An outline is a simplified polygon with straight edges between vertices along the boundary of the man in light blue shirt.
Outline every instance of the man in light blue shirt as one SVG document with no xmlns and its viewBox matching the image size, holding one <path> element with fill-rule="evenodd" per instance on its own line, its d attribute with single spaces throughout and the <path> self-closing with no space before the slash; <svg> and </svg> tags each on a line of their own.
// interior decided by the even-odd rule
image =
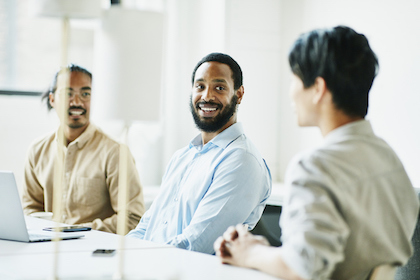
<svg viewBox="0 0 420 280">
<path fill-rule="evenodd" d="M 238 223 L 245 224 L 249 230 L 254 227 L 261 216 L 271 191 L 271 177 L 269 169 L 256 148 L 245 135 L 241 124 L 237 122 L 237 108 L 243 98 L 242 71 L 236 61 L 226 54 L 212 53 L 203 58 L 195 67 L 192 77 L 193 86 L 190 104 L 191 111 L 195 122 L 201 133 L 191 141 L 189 145 L 175 153 L 168 166 L 162 181 L 161 190 L 149 210 L 145 213 L 137 227 L 127 235 L 160 243 L 170 244 L 180 248 L 207 253 L 214 253 L 213 242 L 230 226 Z"/>
</svg>

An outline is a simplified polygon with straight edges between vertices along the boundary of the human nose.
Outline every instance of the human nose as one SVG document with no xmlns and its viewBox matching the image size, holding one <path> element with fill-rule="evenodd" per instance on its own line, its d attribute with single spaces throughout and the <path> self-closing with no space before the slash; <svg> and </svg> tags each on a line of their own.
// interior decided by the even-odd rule
<svg viewBox="0 0 420 280">
<path fill-rule="evenodd" d="M 206 88 L 208 89 L 203 90 L 201 97 L 201 99 L 207 102 L 212 101 L 210 100 L 214 100 L 214 96 L 212 90 L 210 88 Z"/>
<path fill-rule="evenodd" d="M 69 99 L 70 105 L 78 105 L 82 104 L 82 101 L 79 93 L 75 93 L 70 96 L 69 95 Z"/>
</svg>

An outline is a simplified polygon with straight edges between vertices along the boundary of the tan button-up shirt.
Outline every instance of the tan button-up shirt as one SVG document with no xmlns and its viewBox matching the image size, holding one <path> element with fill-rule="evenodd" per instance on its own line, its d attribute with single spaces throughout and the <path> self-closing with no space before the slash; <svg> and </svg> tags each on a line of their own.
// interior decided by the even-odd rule
<svg viewBox="0 0 420 280">
<path fill-rule="evenodd" d="M 82 224 L 90 226 L 94 229 L 115 233 L 117 226 L 118 200 L 119 166 L 120 144 L 105 134 L 98 128 L 91 123 L 84 132 L 64 149 L 64 177 L 62 191 L 61 221 L 70 224 Z M 43 138 L 34 141 L 29 150 L 27 160 L 25 164 L 25 175 L 23 189 L 23 207 L 26 215 L 35 212 L 44 211 L 53 212 L 53 195 L 54 165 L 57 154 L 57 137 L 55 132 Z M 128 181 L 127 218 L 128 230 L 135 228 L 145 210 L 142 189 L 133 157 L 127 147 L 123 146 L 127 151 L 128 158 L 127 167 Z"/>
<path fill-rule="evenodd" d="M 286 184 L 289 189 L 284 200 L 280 221 L 283 245 L 280 250 L 284 261 L 297 273 L 305 279 L 336 279 L 359 280 L 366 279 L 374 267 L 384 264 L 401 265 L 405 264 L 413 252 L 411 240 L 418 217 L 419 205 L 417 195 L 399 158 L 387 143 L 375 135 L 369 121 L 359 120 L 342 126 L 332 131 L 325 137 L 323 145 L 313 150 L 298 155 L 291 164 L 286 175 Z"/>
</svg>

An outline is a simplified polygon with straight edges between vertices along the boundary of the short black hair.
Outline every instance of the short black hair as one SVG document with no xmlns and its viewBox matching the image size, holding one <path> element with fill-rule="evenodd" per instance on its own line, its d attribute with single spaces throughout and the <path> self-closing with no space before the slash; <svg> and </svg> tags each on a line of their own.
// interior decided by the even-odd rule
<svg viewBox="0 0 420 280">
<path fill-rule="evenodd" d="M 46 102 L 48 110 L 51 110 L 52 108 L 51 104 L 49 102 L 49 94 L 55 92 L 57 88 L 57 82 L 58 76 L 66 71 L 73 72 L 78 72 L 83 73 L 89 76 L 92 81 L 92 76 L 91 72 L 90 72 L 84 68 L 75 64 L 69 64 L 68 66 L 60 68 L 56 73 L 51 84 L 46 91 L 43 92 L 41 100 L 46 100 Z"/>
<path fill-rule="evenodd" d="M 301 35 L 294 43 L 289 53 L 289 62 L 292 72 L 302 80 L 305 89 L 313 85 L 317 77 L 321 77 L 325 80 L 327 88 L 331 91 L 334 103 L 337 109 L 342 110 L 346 115 L 365 118 L 368 110 L 368 95 L 379 68 L 378 60 L 375 54 L 370 47 L 367 38 L 363 35 L 346 26 L 335 26 L 337 27 L 326 29 L 317 29 Z"/>
<path fill-rule="evenodd" d="M 238 63 L 230 56 L 226 54 L 220 53 L 210 53 L 201 59 L 197 64 L 194 69 L 192 73 L 192 84 L 194 84 L 194 82 L 196 71 L 203 63 L 208 62 L 217 62 L 225 64 L 229 66 L 232 72 L 232 78 L 234 82 L 234 89 L 236 90 L 240 88 L 241 85 L 242 87 L 243 82 L 243 78 L 242 71 Z"/>
</svg>

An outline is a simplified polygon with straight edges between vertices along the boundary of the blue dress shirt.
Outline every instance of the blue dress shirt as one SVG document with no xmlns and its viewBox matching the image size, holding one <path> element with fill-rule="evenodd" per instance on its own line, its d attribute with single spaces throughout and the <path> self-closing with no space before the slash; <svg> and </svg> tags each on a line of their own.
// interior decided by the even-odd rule
<svg viewBox="0 0 420 280">
<path fill-rule="evenodd" d="M 230 226 L 240 223 L 247 224 L 250 229 L 254 227 L 260 218 L 265 207 L 265 203 L 271 192 L 271 174 L 266 164 L 255 147 L 245 135 L 241 124 L 236 123 L 223 131 L 203 146 L 201 134 L 194 138 L 187 147 L 177 151 L 172 158 L 163 177 L 161 188 L 160 192 L 135 229 L 126 235 L 160 243 L 166 243 L 185 249 L 208 253 L 214 253 L 213 246 L 214 241 Z"/>
</svg>

